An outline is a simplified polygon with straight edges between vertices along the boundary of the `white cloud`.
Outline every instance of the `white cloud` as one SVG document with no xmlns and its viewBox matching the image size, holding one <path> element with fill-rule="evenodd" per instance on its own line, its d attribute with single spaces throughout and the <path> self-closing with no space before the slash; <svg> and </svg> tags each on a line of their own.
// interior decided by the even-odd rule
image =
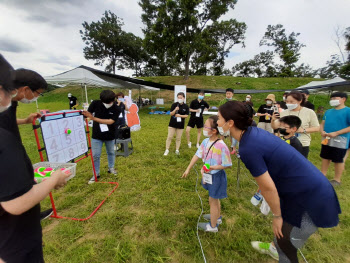
<svg viewBox="0 0 350 263">
<path fill-rule="evenodd" d="M 89 66 L 102 69 L 102 67 L 95 66 L 93 61 L 87 61 L 84 57 L 83 52 L 84 44 L 79 33 L 82 28 L 81 24 L 85 21 L 89 22 L 99 20 L 106 9 L 110 10 L 118 16 L 124 19 L 124 30 L 142 37 L 141 9 L 136 0 L 121 1 L 107 0 L 52 0 L 48 1 L 44 0 L 31 1 L 23 0 L 1 0 L 0 7 L 2 14 L 0 18 L 0 30 L 1 34 L 0 52 L 12 63 L 15 68 L 24 67 L 35 70 L 44 75 L 53 75 L 83 64 Z M 239 21 L 246 23 L 248 27 L 245 41 L 246 45 L 245 50 L 238 45 L 232 49 L 232 56 L 226 60 L 226 65 L 229 69 L 235 64 L 251 58 L 255 55 L 268 48 L 258 46 L 268 24 L 283 24 L 288 34 L 293 31 L 301 33 L 299 40 L 308 46 L 303 48 L 300 62 L 308 63 L 315 68 L 322 67 L 332 54 L 337 53 L 338 49 L 332 39 L 335 26 L 345 27 L 350 26 L 347 13 L 350 9 L 350 0 L 335 0 L 331 1 L 321 0 L 263 0 L 239 0 L 234 10 L 229 12 L 224 19 L 235 18 Z M 117 73 L 131 76 L 132 70 Z"/>
</svg>

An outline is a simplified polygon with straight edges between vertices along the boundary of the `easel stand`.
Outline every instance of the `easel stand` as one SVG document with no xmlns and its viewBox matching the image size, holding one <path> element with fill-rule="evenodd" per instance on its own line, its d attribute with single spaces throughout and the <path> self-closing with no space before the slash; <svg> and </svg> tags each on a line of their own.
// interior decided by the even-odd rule
<svg viewBox="0 0 350 263">
<path fill-rule="evenodd" d="M 95 183 L 110 184 L 114 186 L 111 192 L 107 196 L 93 211 L 88 217 L 84 218 L 65 217 L 58 215 L 53 196 L 52 192 L 49 194 L 53 211 L 53 214 L 49 217 L 63 219 L 68 219 L 78 221 L 85 221 L 91 218 L 99 209 L 103 205 L 106 200 L 119 186 L 118 182 L 102 182 L 98 181 L 93 160 L 93 157 L 91 149 L 91 142 L 89 128 L 87 119 L 85 119 L 85 131 L 87 135 L 88 143 L 88 150 L 83 157 L 71 162 L 77 163 L 82 160 L 86 158 L 90 157 L 93 170 L 93 174 L 95 178 Z M 37 117 L 33 121 L 33 128 L 41 161 L 45 161 L 42 153 L 45 149 L 45 147 L 42 148 L 41 146 L 37 129 L 41 126 L 36 124 Z M 64 112 L 57 113 L 47 114 L 40 118 L 43 122 L 46 118 L 44 117 L 62 115 L 63 118 L 68 114 L 77 113 L 81 114 L 81 111 L 77 110 L 72 111 Z"/>
</svg>

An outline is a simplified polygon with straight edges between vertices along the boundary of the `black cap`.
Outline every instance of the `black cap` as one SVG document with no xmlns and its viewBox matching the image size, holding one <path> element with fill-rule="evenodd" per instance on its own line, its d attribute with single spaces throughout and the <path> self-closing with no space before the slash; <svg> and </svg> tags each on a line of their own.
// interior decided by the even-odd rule
<svg viewBox="0 0 350 263">
<path fill-rule="evenodd" d="M 309 95 L 310 94 L 308 90 L 306 89 L 304 90 L 300 90 L 301 93 Z"/>
<path fill-rule="evenodd" d="M 13 68 L 4 57 L 0 54 L 0 84 L 3 88 L 5 91 L 9 92 L 15 89 L 13 84 L 12 77 Z"/>
<path fill-rule="evenodd" d="M 340 92 L 335 92 L 331 94 L 331 98 L 338 97 L 342 98 L 346 98 L 347 100 L 348 96 L 346 93 Z"/>
</svg>

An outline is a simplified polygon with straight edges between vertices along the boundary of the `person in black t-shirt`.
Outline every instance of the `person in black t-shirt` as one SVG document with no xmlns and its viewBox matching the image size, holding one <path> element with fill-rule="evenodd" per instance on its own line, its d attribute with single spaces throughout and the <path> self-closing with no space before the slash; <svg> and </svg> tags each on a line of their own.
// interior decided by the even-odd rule
<svg viewBox="0 0 350 263">
<path fill-rule="evenodd" d="M 181 142 L 181 139 L 184 128 L 185 119 L 188 117 L 189 113 L 189 106 L 184 103 L 185 95 L 182 91 L 177 94 L 177 98 L 178 102 L 173 103 L 170 110 L 170 114 L 171 116 L 168 129 L 168 134 L 166 142 L 166 149 L 164 153 L 164 156 L 168 155 L 171 142 L 175 134 L 176 134 L 176 149 L 175 154 L 179 155 L 179 150 Z"/>
<path fill-rule="evenodd" d="M 303 155 L 302 145 L 300 141 L 295 135 L 296 131 L 300 128 L 301 124 L 301 120 L 298 116 L 290 115 L 288 116 L 283 117 L 279 120 L 281 124 L 279 130 L 279 131 L 282 136 L 281 138 L 293 147 L 299 152 Z"/>
<path fill-rule="evenodd" d="M 257 126 L 258 127 L 267 131 L 271 133 L 273 133 L 273 130 L 271 126 L 271 117 L 273 113 L 274 109 L 273 107 L 274 103 L 276 103 L 274 94 L 269 94 L 265 100 L 266 102 L 267 103 L 260 106 L 257 112 L 257 116 L 259 116 L 259 122 Z"/>
<path fill-rule="evenodd" d="M 116 126 L 118 129 L 118 126 L 122 125 L 122 126 L 126 125 L 125 116 L 125 111 L 128 111 L 129 109 L 125 103 L 124 94 L 121 92 L 120 92 L 116 94 L 117 102 L 116 100 L 115 104 L 117 108 L 118 112 L 120 112 L 120 113 L 116 122 Z"/>
<path fill-rule="evenodd" d="M 77 98 L 70 93 L 68 93 L 69 104 L 69 108 L 72 109 L 74 109 L 74 111 L 77 107 Z"/>
<path fill-rule="evenodd" d="M 189 111 L 191 112 L 190 119 L 187 126 L 186 131 L 186 132 L 188 147 L 191 148 L 190 135 L 190 130 L 196 126 L 197 126 L 197 141 L 196 145 L 198 149 L 199 147 L 199 143 L 202 131 L 203 125 L 203 112 L 209 109 L 209 104 L 205 101 L 204 100 L 204 92 L 202 89 L 198 94 L 198 98 L 194 100 L 191 102 Z"/>
<path fill-rule="evenodd" d="M 310 94 L 308 90 L 306 89 L 307 90 L 302 90 L 300 91 L 303 95 L 305 97 L 305 101 L 303 102 L 301 106 L 308 108 L 314 111 L 315 109 L 314 103 L 313 105 L 309 100 L 308 102 L 309 95 L 310 97 L 309 93 Z"/>
<path fill-rule="evenodd" d="M 95 170 L 98 178 L 100 178 L 100 159 L 103 143 L 105 144 L 106 148 L 108 163 L 108 173 L 115 174 L 116 176 L 117 172 L 114 168 L 115 162 L 115 157 L 114 146 L 116 130 L 115 122 L 116 122 L 120 113 L 117 109 L 114 104 L 115 100 L 115 93 L 110 90 L 105 90 L 100 93 L 100 100 L 95 100 L 89 105 L 88 111 L 84 111 L 83 114 L 84 116 L 93 120 L 93 129 L 92 140 L 91 144 L 94 162 Z M 93 183 L 96 181 L 93 175 L 89 182 L 89 183 Z"/>
<path fill-rule="evenodd" d="M 42 248 L 42 235 L 40 221 L 40 201 L 44 199 L 54 188 L 60 188 L 66 184 L 66 179 L 72 174 L 59 171 L 53 172 L 47 180 L 39 184 L 35 184 L 33 168 L 22 144 L 17 135 L 8 130 L 0 127 L 0 227 L 0 261 L 11 262 L 44 262 Z M 0 54 L 0 112 L 4 113 L 6 108 L 4 104 L 11 101 L 11 96 L 16 89 L 12 82 L 8 83 L 8 77 L 12 68 Z"/>
</svg>

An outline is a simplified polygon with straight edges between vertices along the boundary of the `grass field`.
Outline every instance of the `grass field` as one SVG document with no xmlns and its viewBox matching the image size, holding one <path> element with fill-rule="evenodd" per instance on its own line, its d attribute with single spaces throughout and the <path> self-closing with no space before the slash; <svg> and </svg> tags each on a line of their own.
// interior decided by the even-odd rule
<svg viewBox="0 0 350 263">
<path fill-rule="evenodd" d="M 171 146 L 170 153 L 167 157 L 163 156 L 169 119 L 167 115 L 149 115 L 147 108 L 140 110 L 141 131 L 131 133 L 135 152 L 127 158 L 119 157 L 115 160 L 119 175 L 114 177 L 107 174 L 107 160 L 105 151 L 102 156 L 101 167 L 102 181 L 118 181 L 120 185 L 91 220 L 83 222 L 55 219 L 43 221 L 44 254 L 46 262 L 204 262 L 196 236 L 196 222 L 201 209 L 199 200 L 195 192 L 196 173 L 192 170 L 188 179 L 180 178 L 196 150 L 188 149 L 183 135 L 179 156 L 175 156 L 175 139 Z M 237 160 L 233 157 L 233 168 L 228 171 L 228 198 L 222 201 L 222 209 L 224 220 L 217 234 L 199 233 L 208 262 L 276 262 L 268 256 L 259 254 L 252 249 L 250 242 L 256 240 L 267 241 L 272 239 L 271 223 L 272 217 L 262 215 L 258 209 L 250 204 L 250 199 L 256 189 L 251 176 L 244 167 L 241 170 L 239 191 L 236 184 Z M 337 191 L 342 209 L 339 226 L 332 229 L 322 229 L 311 237 L 302 251 L 309 262 L 350 262 L 350 187 L 349 170 L 350 160 L 346 162 L 347 169 L 343 175 L 342 185 Z M 86 218 L 113 187 L 103 184 L 86 184 L 93 173 L 89 159 L 78 163 L 77 176 L 68 183 L 66 187 L 53 193 L 59 213 L 64 216 Z M 39 99 L 40 108 L 54 111 L 68 108 L 68 100 L 66 96 L 69 91 L 81 99 L 81 87 L 71 87 L 54 90 Z M 290 89 L 309 82 L 309 79 L 297 79 L 295 84 L 287 79 L 264 79 L 259 87 L 253 86 L 255 79 L 231 79 L 231 83 L 228 79 L 219 88 L 225 88 L 233 82 L 241 82 L 242 88 L 271 88 L 270 84 L 285 81 L 290 83 L 284 89 Z M 20 126 L 23 142 L 33 163 L 40 161 L 31 125 Z M 320 168 L 320 134 L 313 134 L 309 159 Z M 36 112 L 35 104 L 26 105 L 20 104 L 17 117 L 24 117 L 30 112 Z M 209 213 L 208 193 L 199 186 L 200 194 L 204 201 L 204 211 Z M 327 96 L 312 96 L 310 100 L 315 99 L 316 106 L 328 104 Z M 166 101 L 165 109 L 169 108 L 173 93 L 161 91 L 161 95 Z M 262 94 L 252 97 L 256 109 L 261 104 L 266 94 Z M 98 99 L 101 89 L 88 89 L 90 99 Z M 223 98 L 222 94 L 209 97 L 209 102 L 213 105 Z M 42 202 L 42 210 L 51 207 L 48 198 Z M 203 80 L 199 77 L 194 87 L 214 87 L 197 84 Z M 152 93 L 143 91 L 142 97 L 150 97 Z M 158 81 L 170 84 L 172 80 L 168 82 L 159 77 Z M 225 77 L 215 78 L 217 84 Z M 188 95 L 188 100 L 194 99 L 196 95 Z M 329 179 L 334 172 L 333 167 L 329 172 Z M 240 100 L 244 100 L 244 95 L 236 96 Z M 192 131 L 192 143 L 196 132 Z M 160 95 L 154 91 L 152 97 Z M 133 97 L 139 96 L 135 91 Z"/>
</svg>

